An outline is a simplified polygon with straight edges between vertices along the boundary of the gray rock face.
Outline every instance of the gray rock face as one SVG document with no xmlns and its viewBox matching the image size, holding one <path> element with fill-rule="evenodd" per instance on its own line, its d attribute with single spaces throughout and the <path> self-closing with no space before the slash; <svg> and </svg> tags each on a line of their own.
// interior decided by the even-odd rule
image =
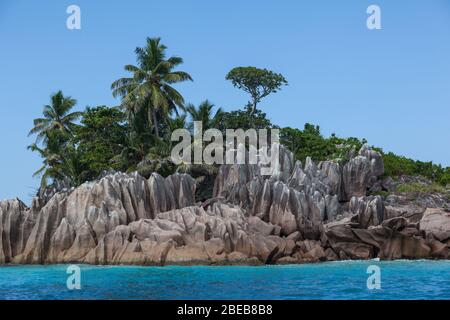
<svg viewBox="0 0 450 320">
<path fill-rule="evenodd" d="M 364 145 L 357 156 L 349 160 L 344 166 L 342 170 L 342 175 L 343 191 L 341 194 L 341 201 L 349 201 L 354 196 L 360 197 L 366 195 L 367 191 L 376 181 L 378 176 L 381 176 L 384 172 L 384 165 L 380 154 L 368 148 L 367 145 Z"/>
<path fill-rule="evenodd" d="M 427 237 L 431 237 L 436 239 L 442 242 L 447 242 L 450 238 L 450 213 L 439 209 L 427 209 L 424 214 L 420 222 L 420 230 L 424 232 Z"/>
<path fill-rule="evenodd" d="M 384 168 L 381 155 L 364 145 L 358 155 L 352 158 L 342 167 L 335 161 L 324 161 L 317 165 L 308 157 L 304 166 L 298 161 L 293 166 L 293 154 L 284 148 L 280 148 L 280 162 L 273 175 L 269 177 L 261 177 L 260 165 L 222 165 L 216 180 L 214 191 L 214 197 L 222 196 L 231 201 L 243 204 L 248 204 L 248 193 L 249 185 L 256 179 L 282 182 L 298 191 L 302 191 L 306 194 L 313 195 L 318 192 L 323 196 L 329 195 L 338 196 L 338 201 L 349 201 L 354 196 L 365 196 L 368 189 L 378 176 L 383 174 Z"/>
<path fill-rule="evenodd" d="M 70 183 L 69 181 L 65 180 L 61 181 L 55 181 L 53 185 L 43 188 L 44 187 L 39 188 L 37 200 L 38 200 L 41 207 L 45 205 L 55 194 L 62 192 L 68 192 L 71 190 Z"/>
<path fill-rule="evenodd" d="M 380 224 L 384 219 L 384 212 L 385 210 L 382 198 L 380 196 L 363 197 L 357 198 L 358 197 L 353 197 L 350 202 L 350 211 L 358 216 L 359 224 L 361 228 L 367 228 L 370 226 L 375 226 Z"/>
<path fill-rule="evenodd" d="M 370 258 L 395 259 L 432 258 L 447 259 L 450 255 L 450 234 L 449 213 L 440 209 L 424 209 L 388 198 L 386 202 L 379 196 L 366 196 L 366 192 L 383 171 L 383 163 L 379 154 L 365 147 L 344 166 L 332 161 L 326 161 L 316 164 L 308 157 L 304 166 L 299 162 L 294 163 L 292 153 L 281 146 L 279 163 L 271 176 L 261 176 L 262 165 L 224 165 L 219 168 L 214 187 L 214 197 L 200 204 L 195 203 L 196 182 L 189 174 L 175 174 L 166 178 L 154 173 L 147 180 L 138 174 L 108 173 L 99 180 L 86 183 L 75 189 L 64 189 L 48 199 L 34 199 L 30 209 L 18 200 L 0 201 L 0 263 L 67 263 L 164 265 L 169 264 L 251 264 L 296 263 Z"/>
<path fill-rule="evenodd" d="M 215 197 L 223 197 L 232 202 L 245 207 L 249 205 L 248 193 L 248 189 L 247 185 L 255 178 L 260 176 L 260 167 L 256 165 L 242 164 L 244 165 L 233 164 L 235 165 L 222 165 L 216 178 L 214 186 L 213 195 Z"/>
<path fill-rule="evenodd" d="M 220 202 L 214 202 L 202 207 L 194 205 L 195 182 L 189 175 L 177 174 L 164 178 L 155 173 L 147 180 L 136 174 L 115 173 L 107 176 L 98 181 L 86 183 L 69 193 L 58 193 L 37 213 L 17 200 L 0 202 L 0 235 L 1 263 L 58 263 L 81 262 L 97 264 L 148 264 L 152 265 L 213 263 L 271 263 L 282 257 L 292 254 L 295 247 L 295 240 L 280 238 L 280 227 L 263 221 L 257 217 L 248 217 L 242 209 L 236 206 Z"/>
<path fill-rule="evenodd" d="M 18 205 L 13 206 L 18 226 L 13 229 L 22 228 L 24 236 L 21 243 L 22 248 L 11 255 L 5 255 L 9 260 L 19 263 L 38 263 L 64 261 L 78 261 L 107 234 L 119 227 L 141 219 L 155 218 L 158 213 L 183 207 L 194 204 L 195 182 L 189 175 L 174 174 L 165 179 L 155 173 L 147 180 L 136 174 L 115 173 L 107 176 L 98 181 L 90 182 L 84 184 L 69 193 L 58 193 L 36 214 L 33 210 L 23 209 Z M 31 215 L 35 218 L 31 229 L 31 223 L 25 219 Z M 12 209 L 8 211 L 1 209 L 6 212 L 5 217 Z"/>
<path fill-rule="evenodd" d="M 280 164 L 271 177 L 260 176 L 260 165 L 222 165 L 216 180 L 214 192 L 215 197 L 221 197 L 247 210 L 250 215 L 257 216 L 264 220 L 280 227 L 282 235 L 286 236 L 298 230 L 304 238 L 316 239 L 320 237 L 320 232 L 323 222 L 334 220 L 342 210 L 340 202 L 350 196 L 357 195 L 361 197 L 365 195 L 369 186 L 377 176 L 382 174 L 384 170 L 382 159 L 380 154 L 364 146 L 356 157 L 352 158 L 343 168 L 336 162 L 330 161 L 324 161 L 317 165 L 308 157 L 304 166 L 298 161 L 293 165 L 293 154 L 284 148 L 280 148 Z M 369 200 L 367 211 L 360 214 L 364 224 L 374 223 L 378 224 L 383 218 L 383 208 L 382 199 L 378 199 L 374 201 Z M 376 211 L 375 215 L 371 214 Z"/>
<path fill-rule="evenodd" d="M 408 193 L 397 193 L 389 195 L 386 199 L 386 201 L 390 206 L 395 207 L 403 207 L 404 210 L 411 211 L 421 211 L 423 214 L 427 208 L 441 208 L 448 207 L 450 202 L 450 190 L 445 193 L 431 192 L 422 192 L 416 191 Z M 423 183 L 417 183 L 419 185 L 423 184 L 424 189 L 431 185 L 431 182 L 427 183 L 421 182 Z M 401 177 L 406 180 L 405 177 Z M 415 184 L 417 182 L 411 182 Z"/>
<path fill-rule="evenodd" d="M 23 250 L 24 244 L 30 233 L 30 231 L 34 224 L 34 220 L 33 213 L 19 200 L 15 199 L 15 200 L 0 201 L 0 263 L 5 263 L 10 262 L 12 258 Z"/>
<path fill-rule="evenodd" d="M 67 262 L 84 262 L 94 264 L 135 264 L 154 265 L 177 264 L 221 264 L 234 263 L 235 255 L 239 255 L 241 262 L 255 261 L 250 258 L 255 258 L 261 263 L 270 263 L 278 257 L 282 257 L 290 254 L 294 246 L 293 241 L 284 239 L 274 235 L 277 232 L 275 226 L 266 224 L 254 216 L 250 221 L 239 207 L 221 203 L 215 203 L 206 209 L 193 206 L 160 213 L 153 219 L 140 219 L 125 225 L 119 225 L 104 235 L 100 235 L 91 229 L 87 223 L 80 227 L 76 233 L 74 242 L 70 244 L 73 233 L 66 230 L 66 246 L 62 240 L 61 245 L 52 247 L 52 255 L 42 262 L 62 261 Z M 68 224 L 63 220 L 60 226 L 61 231 L 66 229 Z M 60 233 L 56 231 L 54 236 L 58 238 Z"/>
<path fill-rule="evenodd" d="M 325 230 L 328 242 L 331 247 L 337 253 L 341 259 L 369 259 L 378 257 L 385 260 L 400 259 L 421 259 L 430 257 L 431 251 L 429 244 L 425 239 L 407 234 L 397 229 L 399 223 L 381 225 L 367 229 L 360 229 L 357 224 L 342 222 L 343 223 L 326 225 Z"/>
</svg>

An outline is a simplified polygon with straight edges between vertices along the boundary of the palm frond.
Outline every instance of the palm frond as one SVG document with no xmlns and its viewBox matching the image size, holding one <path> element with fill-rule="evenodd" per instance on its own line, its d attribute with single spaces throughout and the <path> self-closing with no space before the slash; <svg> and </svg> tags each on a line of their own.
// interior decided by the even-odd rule
<svg viewBox="0 0 450 320">
<path fill-rule="evenodd" d="M 192 77 L 186 72 L 180 71 L 176 71 L 167 74 L 163 77 L 164 81 L 170 84 L 187 81 L 193 81 Z"/>
<path fill-rule="evenodd" d="M 167 61 L 174 67 L 175 67 L 183 63 L 183 59 L 181 57 L 175 56 L 170 57 Z"/>
</svg>

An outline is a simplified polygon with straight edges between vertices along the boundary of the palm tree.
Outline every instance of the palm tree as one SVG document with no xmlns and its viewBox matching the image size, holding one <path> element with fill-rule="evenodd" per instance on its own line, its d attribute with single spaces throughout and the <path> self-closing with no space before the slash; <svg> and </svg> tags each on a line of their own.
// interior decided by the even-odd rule
<svg viewBox="0 0 450 320">
<path fill-rule="evenodd" d="M 166 120 L 165 125 L 162 132 L 162 139 L 155 139 L 154 143 L 149 149 L 147 157 L 153 159 L 170 157 L 171 151 L 177 142 L 171 141 L 171 136 L 174 131 L 178 129 L 186 129 L 186 115 L 182 115 L 178 115 L 174 117 L 168 117 Z"/>
<path fill-rule="evenodd" d="M 207 129 L 215 127 L 219 121 L 224 111 L 220 108 L 216 111 L 214 116 L 212 110 L 214 106 L 212 103 L 205 99 L 197 108 L 193 104 L 189 104 L 186 108 L 187 113 L 191 116 L 192 121 L 202 121 L 203 130 L 207 130 Z M 190 126 L 191 130 L 193 127 L 193 123 L 191 123 Z"/>
<path fill-rule="evenodd" d="M 76 103 L 76 100 L 69 97 L 65 97 L 61 91 L 58 91 L 57 93 L 51 96 L 51 105 L 45 105 L 43 112 L 44 118 L 38 118 L 34 120 L 34 127 L 30 130 L 29 135 L 37 134 L 36 143 L 47 138 L 50 131 L 57 130 L 66 133 L 71 133 L 75 126 L 74 122 L 82 115 L 82 112 L 75 112 L 69 113 Z"/>
<path fill-rule="evenodd" d="M 156 139 L 155 135 L 153 134 L 149 125 L 149 121 L 145 115 L 144 109 L 139 109 L 134 118 L 130 119 L 127 128 L 125 138 L 125 142 L 121 153 L 112 159 L 115 165 L 125 170 L 134 170 L 137 164 L 145 158 L 149 149 L 154 143 Z"/>
<path fill-rule="evenodd" d="M 51 154 L 48 149 L 44 148 L 44 149 L 39 147 L 36 143 L 34 143 L 26 148 L 34 152 L 38 152 L 43 159 L 43 163 L 40 169 L 36 171 L 33 175 L 33 177 L 41 176 L 41 181 L 40 185 L 41 189 L 44 189 L 48 184 L 48 180 L 53 176 L 52 172 L 51 167 L 49 163 L 57 159 L 57 155 Z"/>
<path fill-rule="evenodd" d="M 130 116 L 133 117 L 142 109 L 146 109 L 149 122 L 153 124 L 155 134 L 159 139 L 158 114 L 165 116 L 169 115 L 173 111 L 177 112 L 177 107 L 184 110 L 184 100 L 181 94 L 170 85 L 188 80 L 192 81 L 191 77 L 187 72 L 172 70 L 183 62 L 182 58 L 174 56 L 166 59 L 166 46 L 160 43 L 160 38 L 147 38 L 146 46 L 143 48 L 136 48 L 135 52 L 137 56 L 137 66 L 133 65 L 126 65 L 124 69 L 133 75 L 127 78 L 122 78 L 112 83 L 111 87 L 114 97 L 118 96 L 122 97 L 122 106 L 128 110 Z"/>
<path fill-rule="evenodd" d="M 34 127 L 30 130 L 29 135 L 37 134 L 36 142 L 28 147 L 29 150 L 39 153 L 43 160 L 43 166 L 32 176 L 41 176 L 41 190 L 47 187 L 49 180 L 53 181 L 53 183 L 60 181 L 66 181 L 73 185 L 77 185 L 81 182 L 77 179 L 81 176 L 82 169 L 79 161 L 79 157 L 73 144 L 73 132 L 76 126 L 75 121 L 84 113 L 80 112 L 70 112 L 76 103 L 75 99 L 63 95 L 62 90 L 52 95 L 50 105 L 45 105 L 43 111 L 43 118 L 34 119 Z M 39 142 L 42 142 L 42 146 L 39 146 Z"/>
<path fill-rule="evenodd" d="M 43 160 L 43 166 L 33 174 L 33 177 L 41 176 L 41 188 L 45 188 L 47 186 L 50 179 L 57 179 L 62 177 L 58 172 L 65 159 L 68 139 L 67 135 L 59 131 L 52 130 L 44 132 L 45 137 L 42 137 L 44 146 L 40 148 L 37 143 L 34 143 L 28 147 L 28 149 L 39 154 Z"/>
<path fill-rule="evenodd" d="M 167 133 L 168 137 L 167 137 L 170 141 L 170 137 L 173 131 L 177 129 L 182 129 L 186 128 L 187 124 L 186 123 L 186 115 L 184 114 L 180 115 L 178 115 L 173 118 L 168 118 L 167 121 Z"/>
<path fill-rule="evenodd" d="M 40 190 L 44 190 L 49 184 L 50 179 L 53 183 L 58 182 L 72 186 L 79 186 L 83 181 L 83 177 L 85 172 L 83 165 L 80 160 L 80 156 L 78 151 L 70 145 L 65 151 L 63 156 L 53 152 L 47 148 L 40 148 L 35 144 L 31 144 L 28 149 L 34 152 L 38 152 L 43 159 L 43 164 L 40 169 L 33 174 L 33 177 L 41 176 Z"/>
</svg>

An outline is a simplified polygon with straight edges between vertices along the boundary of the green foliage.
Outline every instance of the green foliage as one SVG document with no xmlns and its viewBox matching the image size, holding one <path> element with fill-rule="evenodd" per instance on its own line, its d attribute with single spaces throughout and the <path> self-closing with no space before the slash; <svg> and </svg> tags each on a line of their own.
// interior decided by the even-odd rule
<svg viewBox="0 0 450 320">
<path fill-rule="evenodd" d="M 174 163 L 167 158 L 157 159 L 152 159 L 150 156 L 137 164 L 136 169 L 140 175 L 148 179 L 152 173 L 156 172 L 164 177 L 166 177 L 176 172 L 177 167 Z"/>
<path fill-rule="evenodd" d="M 384 164 L 385 168 L 385 174 L 388 176 L 413 175 L 417 170 L 416 163 L 412 160 L 405 157 L 399 156 L 391 152 L 390 152 L 383 155 Z"/>
<path fill-rule="evenodd" d="M 237 129 L 239 128 L 244 130 L 253 129 L 265 129 L 276 128 L 267 117 L 265 113 L 257 109 L 253 113 L 249 105 L 243 110 L 239 110 L 228 112 L 223 112 L 220 116 L 217 122 L 215 127 L 220 130 L 225 134 L 227 129 Z"/>
<path fill-rule="evenodd" d="M 320 127 L 307 123 L 305 125 L 303 130 L 288 127 L 286 128 L 282 128 L 280 132 L 280 142 L 293 152 L 297 160 L 304 162 L 307 157 L 311 157 L 315 162 L 333 159 L 344 162 L 348 159 L 348 154 L 359 150 L 366 141 L 355 138 L 349 138 L 345 139 L 336 137 L 334 134 L 329 138 L 324 138 L 320 132 Z"/>
<path fill-rule="evenodd" d="M 131 73 L 130 77 L 117 80 L 112 84 L 113 96 L 121 96 L 121 109 L 103 106 L 87 108 L 85 112 L 71 112 L 76 103 L 76 99 L 66 96 L 60 91 L 51 96 L 51 104 L 44 106 L 42 118 L 35 119 L 29 134 L 37 136 L 36 141 L 28 148 L 42 157 L 44 163 L 34 176 L 41 176 L 41 188 L 57 182 L 63 185 L 77 186 L 87 180 L 96 179 L 104 170 L 137 171 L 146 176 L 156 171 L 165 176 L 177 171 L 186 172 L 196 177 L 213 176 L 217 168 L 213 166 L 183 164 L 176 167 L 169 158 L 173 146 L 179 142 L 171 142 L 171 134 L 177 128 L 192 128 L 192 121 L 201 121 L 204 129 L 217 128 L 225 134 L 227 129 L 278 129 L 257 106 L 261 99 L 278 90 L 287 83 L 283 76 L 269 70 L 252 67 L 240 67 L 232 69 L 226 77 L 236 87 L 249 93 L 252 99 L 243 110 L 224 112 L 220 108 L 213 114 L 214 106 L 207 99 L 198 106 L 189 105 L 185 109 L 183 96 L 172 87 L 173 84 L 193 79 L 188 73 L 174 70 L 184 61 L 179 57 L 166 58 L 166 48 L 158 38 L 148 39 L 145 47 L 136 49 L 137 65 L 126 65 L 125 70 Z M 344 163 L 366 143 L 365 139 L 336 137 L 333 133 L 330 137 L 324 137 L 320 131 L 320 127 L 307 123 L 302 130 L 288 127 L 280 129 L 280 142 L 293 152 L 298 160 L 304 161 L 309 155 L 315 162 L 332 159 Z M 430 186 L 419 184 L 404 184 L 399 187 L 399 192 L 444 192 L 445 186 L 450 184 L 450 169 L 428 162 L 417 161 L 375 148 L 383 155 L 386 176 L 398 176 L 402 175 L 423 176 L 435 182 Z M 179 115 L 178 110 L 186 110 L 187 114 Z M 81 124 L 76 123 L 81 116 Z M 204 184 L 212 184 L 208 179 Z"/>
<path fill-rule="evenodd" d="M 330 138 L 327 139 L 329 143 L 336 146 L 336 151 L 331 155 L 330 159 L 335 159 L 342 163 L 344 163 L 348 161 L 350 157 L 355 155 L 361 149 L 364 144 L 367 144 L 367 140 L 363 138 L 364 139 L 359 139 L 355 137 L 343 138 L 339 138 L 333 133 Z M 376 148 L 372 146 L 373 150 L 377 150 Z"/>
<path fill-rule="evenodd" d="M 201 121 L 202 125 L 204 131 L 211 128 L 215 128 L 218 123 L 219 123 L 220 119 L 223 114 L 223 110 L 219 107 L 213 116 L 213 111 L 214 105 L 206 99 L 197 107 L 191 104 L 189 104 L 186 108 L 187 113 L 191 116 L 192 122 L 197 121 Z M 188 126 L 192 130 L 193 128 L 193 122 Z"/>
<path fill-rule="evenodd" d="M 388 191 L 384 191 L 382 190 L 380 191 L 373 192 L 370 194 L 376 196 L 380 196 L 384 199 L 388 196 L 389 196 L 390 193 Z"/>
<path fill-rule="evenodd" d="M 404 183 L 406 184 L 402 184 L 397 187 L 397 191 L 401 193 L 422 193 L 426 194 L 435 193 L 446 193 L 446 190 L 443 186 L 436 183 L 429 184 L 415 183 Z"/>
<path fill-rule="evenodd" d="M 127 125 L 127 130 L 125 136 L 125 143 L 120 153 L 118 154 L 112 159 L 116 166 L 126 168 L 128 172 L 136 170 L 137 164 L 145 159 L 150 149 L 158 139 L 155 136 L 150 125 L 144 109 L 140 109 L 132 119 L 130 119 Z"/>
<path fill-rule="evenodd" d="M 135 50 L 137 58 L 137 66 L 129 65 L 125 66 L 125 70 L 132 73 L 132 77 L 119 79 L 112 84 L 113 95 L 122 97 L 122 107 L 127 110 L 129 120 L 124 145 L 120 153 L 113 158 L 118 167 L 124 167 L 128 171 L 138 170 L 145 172 L 153 168 L 162 168 L 155 171 L 167 171 L 165 161 L 161 166 L 157 160 L 168 156 L 172 147 L 170 137 L 173 130 L 186 126 L 185 116 L 178 116 L 177 108 L 184 110 L 184 98 L 172 85 L 183 81 L 192 80 L 191 76 L 183 71 L 174 71 L 175 68 L 183 63 L 183 59 L 176 56 L 166 58 L 167 47 L 160 42 L 160 38 L 147 38 L 146 46 Z M 174 113 L 175 117 L 170 116 Z"/>
<path fill-rule="evenodd" d="M 83 114 L 80 112 L 76 112 L 70 113 L 69 111 L 76 105 L 76 100 L 63 95 L 62 91 L 59 91 L 51 96 L 51 105 L 44 105 L 43 113 L 44 117 L 35 119 L 33 128 L 29 131 L 29 136 L 36 134 L 37 136 L 36 141 L 37 143 L 47 138 L 50 131 L 59 131 L 65 133 L 69 133 L 77 126 L 73 123 Z"/>
<path fill-rule="evenodd" d="M 446 186 L 450 186 L 450 167 L 447 167 L 442 175 L 440 176 L 439 181 L 440 184 Z"/>
<path fill-rule="evenodd" d="M 282 75 L 266 69 L 261 69 L 249 66 L 250 67 L 238 67 L 234 68 L 226 75 L 226 79 L 231 81 L 236 88 L 241 89 L 250 94 L 252 101 L 248 103 L 252 106 L 252 112 L 255 112 L 257 105 L 261 100 L 263 98 L 267 96 L 271 93 L 276 93 L 283 85 L 287 85 L 288 83 Z"/>
<path fill-rule="evenodd" d="M 305 123 L 304 130 L 300 130 L 295 128 L 282 128 L 280 134 L 280 142 L 293 152 L 297 160 L 304 162 L 308 156 L 317 161 L 321 161 L 329 158 L 334 153 L 337 151 L 336 146 L 330 143 L 320 134 L 320 127 Z"/>
<path fill-rule="evenodd" d="M 85 167 L 85 171 L 81 175 L 81 180 L 92 180 L 96 178 L 105 170 L 122 170 L 127 169 L 119 163 L 111 161 L 114 157 L 120 154 L 126 143 L 126 138 L 127 128 L 124 122 L 126 117 L 124 113 L 117 108 L 109 108 L 105 106 L 101 106 L 94 108 L 87 108 L 85 112 L 80 126 L 75 130 L 74 141 L 77 145 L 77 150 L 80 155 L 80 163 Z"/>
<path fill-rule="evenodd" d="M 148 178 L 154 171 L 165 177 L 176 172 L 177 166 L 171 161 L 170 157 L 172 149 L 179 142 L 171 141 L 171 135 L 174 130 L 185 128 L 187 127 L 186 116 L 182 115 L 183 116 L 178 116 L 167 118 L 165 122 L 162 122 L 161 131 L 162 135 L 160 139 L 155 137 L 154 135 L 149 135 L 146 139 L 142 140 L 142 143 L 149 143 L 146 147 L 146 151 L 141 154 L 146 154 L 144 158 L 137 162 L 136 166 L 129 167 L 128 171 L 132 171 L 136 170 L 143 176 Z M 141 137 L 135 136 L 139 139 Z"/>
<path fill-rule="evenodd" d="M 79 155 L 73 143 L 72 136 L 73 132 L 78 127 L 74 122 L 83 114 L 79 112 L 70 113 L 71 109 L 75 106 L 76 100 L 69 97 L 65 97 L 61 91 L 59 91 L 51 97 L 51 104 L 44 106 L 43 112 L 44 118 L 39 118 L 34 120 L 34 126 L 29 133 L 29 135 L 37 134 L 36 142 L 29 146 L 28 149 L 39 154 L 43 159 L 43 163 L 40 169 L 35 172 L 33 176 L 40 176 L 41 180 L 40 187 L 44 188 L 57 179 L 65 184 L 74 185 L 79 185 L 78 176 L 82 170 L 82 166 L 79 160 Z M 40 142 L 43 146 L 38 146 Z"/>
<path fill-rule="evenodd" d="M 383 153 L 383 157 L 385 169 L 385 176 L 392 176 L 392 177 L 404 175 L 418 176 L 419 175 L 425 177 L 442 185 L 446 185 L 450 183 L 450 168 L 444 168 L 440 165 L 437 165 L 431 162 L 425 162 L 414 160 L 388 152 L 390 153 Z"/>
<path fill-rule="evenodd" d="M 348 161 L 350 155 L 356 153 L 368 141 L 352 137 L 348 138 L 340 138 L 333 134 L 328 138 L 323 137 L 320 132 L 320 127 L 309 124 L 305 124 L 304 130 L 292 128 L 282 128 L 280 132 L 280 141 L 292 151 L 298 160 L 305 161 L 306 157 L 310 156 L 314 161 L 337 160 L 342 163 Z M 394 177 L 403 175 L 418 176 L 423 176 L 443 186 L 450 184 L 450 168 L 444 168 L 431 162 L 425 162 L 413 160 L 402 156 L 399 156 L 391 152 L 385 154 L 381 148 L 371 147 L 382 154 L 385 168 L 385 177 Z"/>
<path fill-rule="evenodd" d="M 35 143 L 29 146 L 28 149 L 34 152 L 38 152 L 43 159 L 43 164 L 41 168 L 32 175 L 36 177 L 41 176 L 41 188 L 45 188 L 56 180 L 63 183 L 65 185 L 76 186 L 80 184 L 79 177 L 83 170 L 82 164 L 80 162 L 80 154 L 74 146 L 68 133 L 57 130 L 46 131 L 42 149 Z"/>
<path fill-rule="evenodd" d="M 135 52 L 137 56 L 137 66 L 131 65 L 127 65 L 123 68 L 128 72 L 132 72 L 132 76 L 128 78 L 122 78 L 112 83 L 111 87 L 114 97 L 118 96 L 122 97 L 122 106 L 128 111 L 130 118 L 134 118 L 138 112 L 144 109 L 148 117 L 148 123 L 153 125 L 155 136 L 160 137 L 158 115 L 166 117 L 172 112 L 177 113 L 177 107 L 184 110 L 184 99 L 180 93 L 170 85 L 188 80 L 192 81 L 191 75 L 183 71 L 174 71 L 174 68 L 183 63 L 183 59 L 175 56 L 166 59 L 166 51 L 167 47 L 160 42 L 160 38 L 147 38 L 147 42 L 144 48 L 136 48 Z"/>
</svg>

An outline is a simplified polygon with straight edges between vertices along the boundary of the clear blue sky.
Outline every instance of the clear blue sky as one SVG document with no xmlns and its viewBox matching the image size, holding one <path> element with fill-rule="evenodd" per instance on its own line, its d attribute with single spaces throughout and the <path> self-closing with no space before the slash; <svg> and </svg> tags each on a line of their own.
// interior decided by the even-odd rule
<svg viewBox="0 0 450 320">
<path fill-rule="evenodd" d="M 198 0 L 163 1 L 106 1 L 78 0 L 38 1 L 0 0 L 0 147 L 0 199 L 19 197 L 28 203 L 39 182 L 31 176 L 40 164 L 40 158 L 25 149 L 34 139 L 26 137 L 33 119 L 40 116 L 43 105 L 48 103 L 50 94 L 60 89 L 78 100 L 77 108 L 81 110 L 88 106 L 117 104 L 110 91 L 110 82 L 124 75 L 123 65 L 135 62 L 134 47 L 143 45 L 146 37 L 161 36 L 170 53 L 182 56 L 185 61 L 182 69 L 190 73 L 196 81 L 178 87 L 188 102 L 198 103 L 206 98 L 229 111 L 245 104 L 248 97 L 232 87 L 223 77 L 232 67 L 252 65 L 272 69 L 285 75 L 290 84 L 281 91 L 263 100 L 261 107 L 274 122 L 282 126 L 303 127 L 305 122 L 319 124 L 326 135 L 354 136 L 368 139 L 369 143 L 412 158 L 450 165 L 450 3 L 445 0 L 423 1 L 335 0 L 326 1 Z M 371 3 L 381 6 L 382 30 L 369 31 L 366 27 L 366 9 Z M 73 31 L 66 29 L 66 7 L 74 3 L 81 7 L 82 29 Z"/>
</svg>

